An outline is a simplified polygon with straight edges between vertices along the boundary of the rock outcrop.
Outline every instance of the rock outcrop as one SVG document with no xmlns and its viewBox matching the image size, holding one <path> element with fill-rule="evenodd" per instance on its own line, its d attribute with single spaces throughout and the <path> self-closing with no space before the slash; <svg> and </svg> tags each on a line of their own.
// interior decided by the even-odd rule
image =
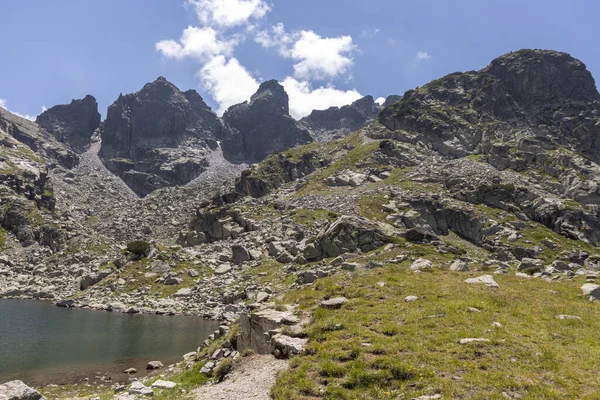
<svg viewBox="0 0 600 400">
<path fill-rule="evenodd" d="M 182 185 L 192 180 L 205 170 L 208 165 L 206 155 L 219 146 L 218 141 L 223 139 L 223 149 L 225 154 L 241 152 L 240 142 L 232 139 L 218 117 L 211 110 L 195 90 L 183 92 L 160 76 L 156 81 L 146 84 L 143 89 L 135 93 L 120 96 L 109 108 L 101 131 L 102 145 L 99 154 L 107 168 L 120 177 L 138 194 L 143 196 L 160 187 Z"/>
<path fill-rule="evenodd" d="M 251 163 L 260 161 L 270 155 L 298 145 L 312 141 L 309 132 L 302 128 L 289 114 L 289 98 L 283 87 L 275 79 L 261 84 L 256 93 L 251 97 L 250 101 L 232 106 L 223 115 L 224 122 L 241 135 L 245 157 L 246 161 Z"/>
<path fill-rule="evenodd" d="M 74 150 L 81 153 L 86 150 L 90 143 L 91 137 L 95 131 L 100 126 L 101 120 L 101 116 L 98 110 L 98 105 L 95 98 L 91 95 L 87 95 L 82 99 L 76 100 L 72 100 L 70 104 L 60 105 L 54 106 L 38 115 L 35 122 L 53 135 L 59 141 L 66 144 Z"/>
</svg>

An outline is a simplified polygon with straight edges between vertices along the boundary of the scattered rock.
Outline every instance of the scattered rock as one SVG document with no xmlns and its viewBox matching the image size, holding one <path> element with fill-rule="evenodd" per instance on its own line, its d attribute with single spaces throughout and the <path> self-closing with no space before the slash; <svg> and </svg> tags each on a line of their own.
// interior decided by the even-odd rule
<svg viewBox="0 0 600 400">
<path fill-rule="evenodd" d="M 484 284 L 489 287 L 497 288 L 499 287 L 498 283 L 494 280 L 493 276 L 489 275 L 483 275 L 479 277 L 466 279 L 465 282 L 471 284 Z"/>
<path fill-rule="evenodd" d="M 160 361 L 149 361 L 147 364 L 146 369 L 150 370 L 155 369 L 159 369 L 164 367 L 163 363 Z"/>
<path fill-rule="evenodd" d="M 327 300 L 321 301 L 320 306 L 324 308 L 331 309 L 338 309 L 348 302 L 348 299 L 344 297 L 338 297 L 336 298 L 329 299 Z"/>
</svg>

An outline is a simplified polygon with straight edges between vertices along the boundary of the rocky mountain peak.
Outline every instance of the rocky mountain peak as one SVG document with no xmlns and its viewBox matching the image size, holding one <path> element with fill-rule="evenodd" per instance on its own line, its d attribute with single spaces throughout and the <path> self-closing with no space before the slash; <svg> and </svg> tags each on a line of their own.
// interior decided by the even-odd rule
<svg viewBox="0 0 600 400">
<path fill-rule="evenodd" d="M 310 134 L 299 125 L 289 114 L 289 98 L 283 87 L 275 79 L 261 84 L 256 93 L 252 96 L 250 101 L 232 106 L 224 113 L 223 119 L 226 124 L 240 134 L 243 142 L 245 158 L 247 162 L 257 162 L 274 153 L 302 144 L 312 141 Z"/>
<path fill-rule="evenodd" d="M 185 184 L 203 172 L 206 166 L 206 154 L 212 149 L 216 148 L 217 141 L 226 133 L 220 120 L 195 90 L 183 92 L 163 77 L 147 84 L 138 92 L 121 96 L 110 106 L 101 132 L 102 143 L 99 155 L 109 170 L 118 175 L 138 194 L 145 195 L 159 187 Z"/>
<path fill-rule="evenodd" d="M 565 53 L 548 50 L 535 50 L 525 49 L 506 54 L 493 60 L 489 66 L 483 69 L 481 73 L 488 73 L 498 78 L 506 87 L 510 95 L 531 105 L 542 105 L 549 102 L 562 101 L 588 101 L 599 100 L 600 96 L 596 88 L 594 79 L 584 63 Z"/>
<path fill-rule="evenodd" d="M 383 110 L 378 119 L 386 127 L 394 131 L 397 138 L 415 143 L 421 141 L 445 156 L 462 157 L 477 151 L 488 151 L 497 141 L 497 132 L 502 131 L 503 140 L 511 142 L 506 151 L 525 137 L 531 137 L 536 141 L 545 141 L 550 146 L 566 145 L 581 152 L 594 160 L 600 160 L 600 142 L 597 121 L 599 96 L 593 78 L 582 62 L 565 53 L 542 50 L 520 50 L 496 58 L 490 65 L 479 71 L 457 72 L 435 80 L 417 89 L 407 91 L 400 100 Z"/>
<path fill-rule="evenodd" d="M 70 104 L 61 105 L 57 105 L 43 112 L 36 118 L 36 122 L 60 141 L 69 146 L 76 151 L 83 152 L 90 143 L 90 139 L 95 130 L 100 126 L 101 118 L 96 100 L 92 95 L 87 95 L 82 99 L 72 100 Z"/>
<path fill-rule="evenodd" d="M 251 106 L 260 107 L 263 112 L 278 115 L 289 115 L 289 98 L 282 85 L 276 80 L 270 80 L 262 83 L 259 87 L 256 93 L 251 97 L 250 104 Z"/>
</svg>

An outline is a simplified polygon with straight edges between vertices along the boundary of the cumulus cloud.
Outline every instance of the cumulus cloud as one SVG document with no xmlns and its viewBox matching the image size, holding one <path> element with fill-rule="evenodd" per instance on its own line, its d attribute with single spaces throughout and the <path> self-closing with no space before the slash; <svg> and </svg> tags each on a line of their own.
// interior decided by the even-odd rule
<svg viewBox="0 0 600 400">
<path fill-rule="evenodd" d="M 354 44 L 351 36 L 343 36 L 332 38 L 324 38 L 312 31 L 303 30 L 299 32 L 287 33 L 283 24 L 279 23 L 268 30 L 259 31 L 255 37 L 255 41 L 265 47 L 278 47 L 280 55 L 298 61 L 294 66 L 294 74 L 297 78 L 309 80 L 323 80 L 337 77 L 347 72 L 353 64 L 352 53 L 358 49 Z"/>
<path fill-rule="evenodd" d="M 187 4 L 193 7 L 200 22 L 206 25 L 216 26 L 228 28 L 246 24 L 251 20 L 263 18 L 270 9 L 269 5 L 264 0 L 187 0 Z"/>
<path fill-rule="evenodd" d="M 384 104 L 386 99 L 384 97 L 380 97 L 376 99 L 375 102 L 376 103 L 380 105 L 383 105 Z"/>
<path fill-rule="evenodd" d="M 286 92 L 288 93 L 290 102 L 289 106 L 291 116 L 297 119 L 301 118 L 309 114 L 313 109 L 321 110 L 326 109 L 332 106 L 343 106 L 363 97 L 357 90 L 340 90 L 333 87 L 327 87 L 321 86 L 315 89 L 312 88 L 309 82 L 305 81 L 300 81 L 292 77 L 286 77 L 282 83 Z"/>
<path fill-rule="evenodd" d="M 4 99 L 0 98 L 0 107 L 5 108 L 5 110 L 7 106 L 6 105 L 7 101 Z"/>
<path fill-rule="evenodd" d="M 239 62 L 236 58 L 230 58 L 228 61 L 225 56 L 221 55 L 215 57 L 203 66 L 198 74 L 201 80 L 203 89 L 210 93 L 213 98 L 219 105 L 218 114 L 221 114 L 230 106 L 247 100 L 255 93 L 259 86 L 259 84 L 252 76 Z"/>
<path fill-rule="evenodd" d="M 171 58 L 181 59 L 185 57 L 194 57 L 201 61 L 206 61 L 217 55 L 223 55 L 230 56 L 233 52 L 233 50 L 238 43 L 238 39 L 234 37 L 227 40 L 219 38 L 217 32 L 213 29 L 209 27 L 199 28 L 190 26 L 184 30 L 179 42 L 172 40 L 162 40 L 155 44 L 156 50 L 165 56 Z"/>
<path fill-rule="evenodd" d="M 416 60 L 420 61 L 423 60 L 429 60 L 431 57 L 427 52 L 423 51 L 418 51 L 416 56 Z"/>
<path fill-rule="evenodd" d="M 362 97 L 357 90 L 339 90 L 332 85 L 331 80 L 349 72 L 353 62 L 352 55 L 357 49 L 350 35 L 331 38 L 323 37 L 310 30 L 287 32 L 282 22 L 268 28 L 263 27 L 262 19 L 271 8 L 264 0 L 186 0 L 186 4 L 192 7 L 203 27 L 190 26 L 184 30 L 179 40 L 163 40 L 155 43 L 156 51 L 168 58 L 179 60 L 187 58 L 195 59 L 199 64 L 198 78 L 202 89 L 209 94 L 218 105 L 217 113 L 221 114 L 230 106 L 249 99 L 259 86 L 259 82 L 239 61 L 234 54 L 235 49 L 250 35 L 264 48 L 276 48 L 282 58 L 293 60 L 294 76 L 285 78 L 282 82 L 290 99 L 290 114 L 297 119 L 309 114 L 312 110 L 344 105 Z M 312 81 L 325 81 L 329 83 L 313 89 Z"/>
</svg>

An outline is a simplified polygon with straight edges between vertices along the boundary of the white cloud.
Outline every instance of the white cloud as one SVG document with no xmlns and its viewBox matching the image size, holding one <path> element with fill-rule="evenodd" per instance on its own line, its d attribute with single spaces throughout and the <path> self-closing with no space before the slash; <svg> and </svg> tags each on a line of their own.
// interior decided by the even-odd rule
<svg viewBox="0 0 600 400">
<path fill-rule="evenodd" d="M 5 109 L 11 113 L 20 117 L 31 121 L 35 121 L 36 117 L 36 116 L 29 115 L 27 114 L 23 114 L 13 111 L 9 110 L 7 106 L 8 101 L 5 99 L 0 98 L 0 107 L 4 108 Z"/>
<path fill-rule="evenodd" d="M 330 78 L 334 78 L 347 72 L 353 63 L 351 56 L 353 52 L 357 50 L 357 46 L 353 42 L 351 36 L 343 36 L 332 38 L 324 38 L 312 31 L 304 31 L 290 33 L 286 32 L 283 24 L 280 23 L 271 27 L 270 31 L 259 31 L 255 37 L 255 41 L 265 47 L 278 47 L 281 56 L 299 61 L 294 66 L 294 75 L 298 78 L 312 80 L 322 80 Z"/>
<path fill-rule="evenodd" d="M 202 82 L 202 87 L 212 95 L 213 99 L 219 104 L 218 115 L 222 114 L 229 106 L 248 100 L 258 89 L 259 84 L 243 66 L 239 62 L 236 58 L 226 59 L 222 54 L 215 57 L 203 66 L 198 74 Z"/>
<path fill-rule="evenodd" d="M 209 27 L 198 28 L 190 26 L 184 30 L 179 42 L 172 40 L 163 40 L 155 44 L 156 50 L 165 56 L 171 58 L 181 59 L 185 57 L 193 57 L 204 62 L 217 55 L 223 55 L 230 56 L 238 42 L 237 38 L 233 37 L 228 40 L 223 40 L 219 38 L 217 32 L 213 29 Z"/>
<path fill-rule="evenodd" d="M 252 19 L 261 19 L 270 9 L 269 5 L 263 0 L 188 0 L 187 4 L 193 6 L 199 21 L 206 25 L 223 27 L 228 28 L 246 24 Z"/>
<path fill-rule="evenodd" d="M 300 39 L 294 44 L 290 51 L 290 58 L 301 61 L 294 65 L 295 76 L 306 79 L 319 79 L 332 78 L 344 73 L 351 67 L 353 61 L 350 55 L 356 48 L 350 36 L 343 36 L 336 38 L 323 38 L 311 31 L 302 31 Z"/>
<path fill-rule="evenodd" d="M 428 60 L 432 57 L 426 52 L 422 51 L 418 51 L 416 56 L 415 58 L 420 61 L 423 60 Z"/>
<path fill-rule="evenodd" d="M 333 87 L 319 87 L 313 90 L 308 82 L 304 81 L 299 81 L 292 77 L 287 77 L 282 83 L 286 92 L 288 93 L 289 99 L 290 114 L 297 119 L 301 118 L 311 113 L 313 109 L 321 110 L 326 109 L 332 106 L 342 106 L 353 102 L 363 96 L 355 89 L 345 91 L 337 89 Z"/>
<path fill-rule="evenodd" d="M 380 97 L 376 99 L 375 102 L 376 103 L 380 105 L 383 105 L 384 104 L 386 99 L 384 97 Z"/>
<path fill-rule="evenodd" d="M 270 28 L 270 30 L 266 30 L 258 31 L 255 36 L 255 41 L 265 48 L 278 47 L 280 54 L 284 57 L 290 57 L 290 53 L 289 46 L 298 39 L 300 33 L 288 34 L 285 30 L 284 23 L 278 23 Z"/>
</svg>

